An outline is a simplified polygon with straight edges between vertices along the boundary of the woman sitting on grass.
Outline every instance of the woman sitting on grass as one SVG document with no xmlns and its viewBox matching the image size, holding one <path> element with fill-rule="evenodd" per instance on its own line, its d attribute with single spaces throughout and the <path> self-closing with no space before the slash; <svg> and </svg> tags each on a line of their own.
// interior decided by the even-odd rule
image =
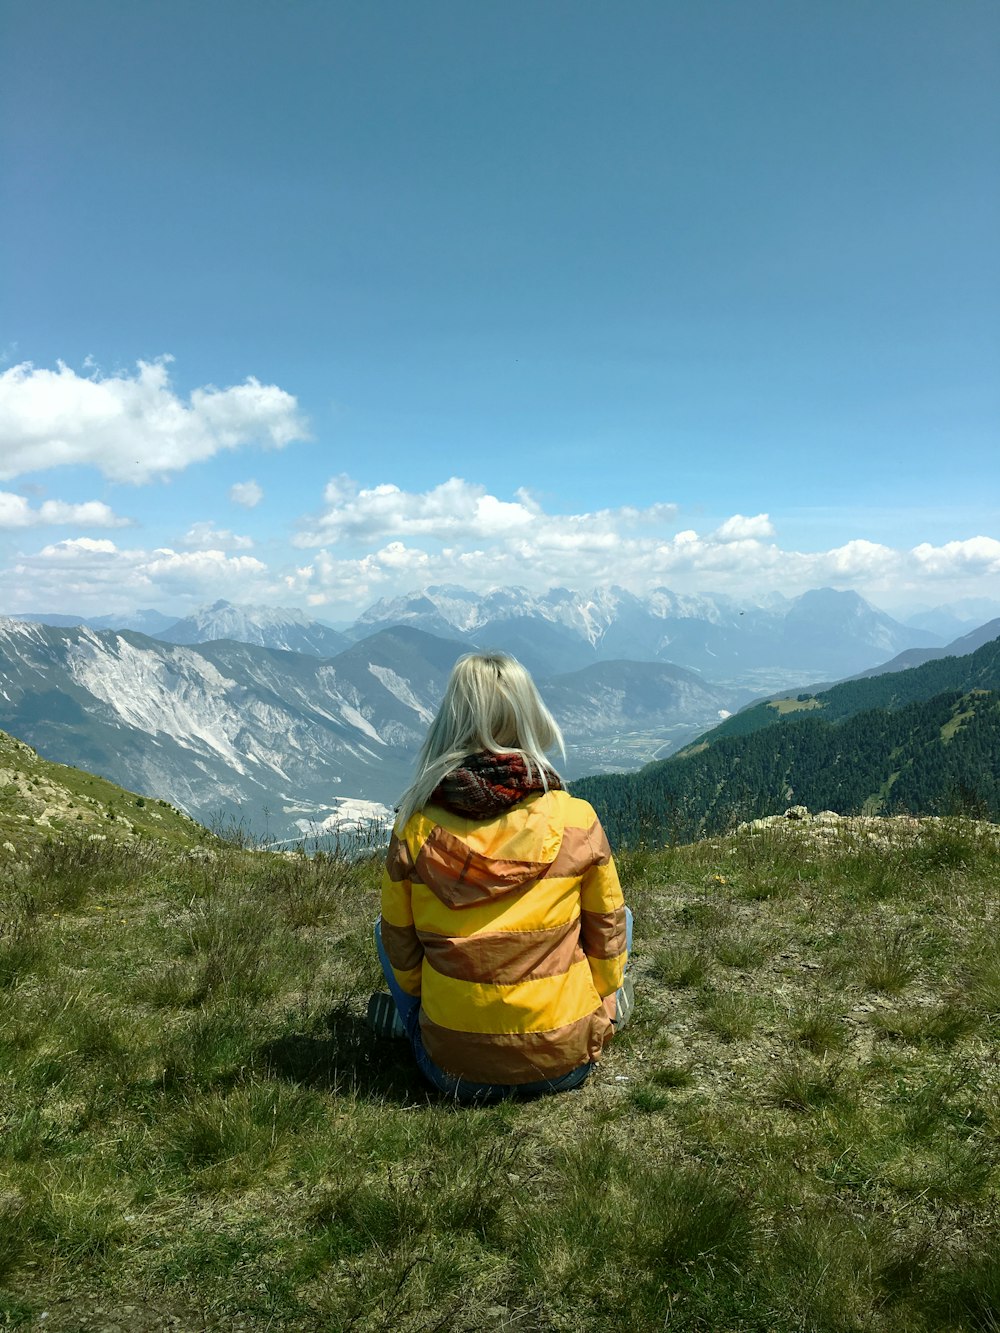
<svg viewBox="0 0 1000 1333">
<path fill-rule="evenodd" d="M 495 654 L 463 656 L 455 665 L 441 706 L 418 758 L 415 779 L 403 796 L 387 856 L 375 943 L 391 994 L 372 996 L 368 1019 L 375 1031 L 409 1037 L 420 1071 L 439 1089 L 462 1100 L 476 1101 L 565 1090 L 582 1085 L 614 1029 L 623 1025 L 631 1008 L 631 985 L 623 978 L 631 941 L 631 913 L 626 909 L 607 839 L 590 805 L 569 795 L 544 756 L 554 746 L 564 753 L 561 733 L 525 668 L 510 656 Z"/>
</svg>

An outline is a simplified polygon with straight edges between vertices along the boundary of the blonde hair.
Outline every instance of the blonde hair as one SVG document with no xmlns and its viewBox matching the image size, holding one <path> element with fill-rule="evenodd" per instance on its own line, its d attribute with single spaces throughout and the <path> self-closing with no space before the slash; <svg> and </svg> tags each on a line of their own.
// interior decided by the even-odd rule
<svg viewBox="0 0 1000 1333">
<path fill-rule="evenodd" d="M 565 758 L 565 749 L 561 730 L 542 700 L 530 673 L 514 658 L 500 652 L 464 655 L 455 662 L 441 705 L 417 758 L 414 778 L 400 800 L 397 828 L 402 828 L 413 813 L 426 805 L 439 782 L 468 756 L 476 752 L 517 753 L 523 758 L 530 775 L 536 769 L 546 791 L 548 787 L 547 774 L 554 772 L 544 753 L 555 747 Z"/>
</svg>

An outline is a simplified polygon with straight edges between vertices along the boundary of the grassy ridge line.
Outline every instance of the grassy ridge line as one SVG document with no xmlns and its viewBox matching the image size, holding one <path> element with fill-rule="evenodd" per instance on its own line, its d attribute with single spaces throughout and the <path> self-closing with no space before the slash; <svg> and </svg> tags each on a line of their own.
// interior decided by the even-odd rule
<svg viewBox="0 0 1000 1333">
<path fill-rule="evenodd" d="M 365 999 L 379 979 L 369 935 L 377 900 L 378 863 L 270 855 L 231 848 L 180 851 L 147 841 L 42 840 L 0 868 L 0 1326 L 94 1333 L 110 1329 L 552 1330 L 893 1333 L 994 1329 L 1000 1291 L 997 1052 L 1000 1032 L 1000 864 L 997 829 L 964 821 L 868 820 L 851 825 L 782 826 L 620 859 L 628 898 L 636 911 L 636 1017 L 583 1091 L 533 1104 L 464 1111 L 426 1093 L 399 1044 L 371 1039 L 361 1020 Z"/>
<path fill-rule="evenodd" d="M 14 850 L 35 844 L 39 836 L 78 835 L 118 838 L 148 837 L 174 844 L 193 846 L 211 839 L 209 832 L 168 802 L 138 795 L 81 769 L 46 761 L 31 747 L 0 730 L 0 842 L 9 842 Z"/>
</svg>

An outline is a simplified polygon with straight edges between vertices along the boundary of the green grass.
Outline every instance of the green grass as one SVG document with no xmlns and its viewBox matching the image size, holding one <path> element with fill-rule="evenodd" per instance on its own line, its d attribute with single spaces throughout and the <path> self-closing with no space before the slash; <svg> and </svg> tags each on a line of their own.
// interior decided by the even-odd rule
<svg viewBox="0 0 1000 1333">
<path fill-rule="evenodd" d="M 842 1049 L 847 1041 L 846 1025 L 835 1009 L 825 1004 L 812 1004 L 792 1014 L 789 1025 L 789 1035 L 805 1049 L 820 1056 Z"/>
<path fill-rule="evenodd" d="M 884 821 L 826 834 L 783 827 L 621 857 L 627 897 L 636 912 L 634 1017 L 583 1090 L 536 1102 L 463 1110 L 423 1087 L 403 1044 L 372 1038 L 362 1021 L 367 995 L 381 984 L 369 934 L 378 899 L 377 861 L 273 854 L 211 841 L 26 834 L 0 864 L 0 1328 L 71 1330 L 539 1330 L 899 1333 L 999 1329 L 1000 1099 L 995 1076 L 1000 1034 L 1000 845 L 995 828 L 958 821 Z"/>
<path fill-rule="evenodd" d="M 92 839 L 96 842 L 150 838 L 179 847 L 210 845 L 216 841 L 208 831 L 164 800 L 138 795 L 81 769 L 45 761 L 31 747 L 0 730 L 0 844 L 8 842 L 17 849 L 34 849 L 47 841 Z"/>
<path fill-rule="evenodd" d="M 673 989 L 699 986 L 705 979 L 710 964 L 707 955 L 703 950 L 681 944 L 674 944 L 656 949 L 649 965 L 650 974 L 659 982 Z"/>
<path fill-rule="evenodd" d="M 705 1030 L 724 1043 L 731 1043 L 743 1038 L 749 1038 L 755 1030 L 762 1002 L 756 997 L 744 991 L 718 991 L 715 987 L 703 989 L 700 1000 L 702 1006 L 701 1022 Z"/>
<path fill-rule="evenodd" d="M 769 934 L 751 929 L 744 929 L 739 931 L 730 931 L 720 932 L 713 942 L 714 956 L 723 966 L 742 970 L 751 970 L 759 967 L 773 954 L 779 943 Z"/>
</svg>

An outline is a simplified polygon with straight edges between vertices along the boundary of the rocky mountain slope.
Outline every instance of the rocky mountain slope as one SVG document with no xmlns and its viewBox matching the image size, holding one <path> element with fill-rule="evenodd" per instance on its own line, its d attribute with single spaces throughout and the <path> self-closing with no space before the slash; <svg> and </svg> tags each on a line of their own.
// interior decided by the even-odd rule
<svg viewBox="0 0 1000 1333">
<path fill-rule="evenodd" d="M 0 620 L 0 723 L 51 758 L 80 765 L 143 793 L 166 797 L 203 821 L 237 818 L 284 838 L 301 834 L 300 821 L 321 823 L 335 815 L 344 798 L 382 804 L 399 793 L 457 650 L 412 630 L 378 634 L 342 663 L 226 641 L 193 647 L 170 645 L 137 634 L 39 626 Z"/>
</svg>

